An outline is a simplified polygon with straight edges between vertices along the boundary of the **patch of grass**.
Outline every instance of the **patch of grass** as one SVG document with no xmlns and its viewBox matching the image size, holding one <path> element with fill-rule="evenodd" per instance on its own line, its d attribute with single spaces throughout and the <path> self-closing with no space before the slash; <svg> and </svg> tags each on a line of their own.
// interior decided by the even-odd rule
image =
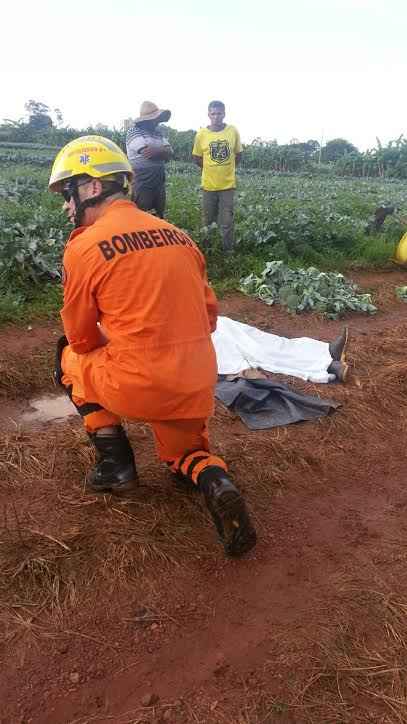
<svg viewBox="0 0 407 724">
<path fill-rule="evenodd" d="M 26 324 L 33 320 L 48 319 L 54 319 L 59 317 L 59 311 L 62 306 L 62 298 L 63 294 L 61 285 L 58 283 L 47 283 L 40 287 L 32 287 L 28 289 L 15 290 L 9 289 L 0 294 L 0 326 L 6 324 Z"/>
<path fill-rule="evenodd" d="M 384 235 L 379 234 L 375 236 L 361 237 L 356 241 L 354 249 L 352 253 L 352 259 L 359 262 L 359 265 L 369 267 L 386 266 L 391 264 L 391 258 L 393 257 L 396 243 Z"/>
<path fill-rule="evenodd" d="M 40 289 L 35 289 L 32 294 L 27 298 L 26 313 L 26 318 L 37 319 L 43 318 L 50 319 L 59 318 L 59 312 L 62 306 L 63 294 L 62 286 L 58 283 L 50 283 L 45 285 Z"/>
</svg>

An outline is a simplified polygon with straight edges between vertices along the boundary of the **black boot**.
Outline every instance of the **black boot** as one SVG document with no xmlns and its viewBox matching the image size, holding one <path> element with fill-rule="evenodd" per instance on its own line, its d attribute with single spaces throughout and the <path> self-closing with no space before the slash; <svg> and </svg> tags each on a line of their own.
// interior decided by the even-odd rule
<svg viewBox="0 0 407 724">
<path fill-rule="evenodd" d="M 349 369 L 348 365 L 343 361 L 333 360 L 327 369 L 327 372 L 335 375 L 338 381 L 345 383 L 348 377 Z"/>
<path fill-rule="evenodd" d="M 96 433 L 89 434 L 97 453 L 98 460 L 88 477 L 88 484 L 94 491 L 111 491 L 117 493 L 125 492 L 133 489 L 138 480 L 133 452 L 124 429 L 120 426 L 116 426 L 114 433 L 105 435 Z"/>
<path fill-rule="evenodd" d="M 210 466 L 201 472 L 198 478 L 199 487 L 204 496 L 206 504 L 211 515 L 227 555 L 232 556 L 242 556 L 256 545 L 257 536 L 252 524 L 243 498 L 231 479 L 223 469 L 217 466 Z"/>
<path fill-rule="evenodd" d="M 345 351 L 348 341 L 349 332 L 348 331 L 348 327 L 344 327 L 342 334 L 337 337 L 329 343 L 329 351 L 333 361 L 343 361 Z"/>
</svg>

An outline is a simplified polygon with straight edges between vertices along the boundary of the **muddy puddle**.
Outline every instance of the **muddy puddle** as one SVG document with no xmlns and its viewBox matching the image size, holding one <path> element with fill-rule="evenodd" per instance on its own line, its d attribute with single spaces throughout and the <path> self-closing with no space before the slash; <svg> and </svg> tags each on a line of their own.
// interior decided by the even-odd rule
<svg viewBox="0 0 407 724">
<path fill-rule="evenodd" d="M 69 417 L 76 414 L 74 406 L 66 395 L 52 396 L 54 395 L 44 395 L 24 402 L 19 402 L 7 404 L 2 406 L 0 414 L 1 424 L 7 426 L 14 424 L 24 427 L 30 427 L 51 422 L 58 423 L 65 421 Z"/>
</svg>

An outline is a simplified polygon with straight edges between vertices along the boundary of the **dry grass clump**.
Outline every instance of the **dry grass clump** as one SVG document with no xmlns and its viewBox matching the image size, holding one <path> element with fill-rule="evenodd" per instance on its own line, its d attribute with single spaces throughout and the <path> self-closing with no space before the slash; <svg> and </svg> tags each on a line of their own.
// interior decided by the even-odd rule
<svg viewBox="0 0 407 724">
<path fill-rule="evenodd" d="M 46 391 L 54 388 L 53 376 L 54 366 L 55 351 L 47 349 L 33 350 L 28 358 L 24 356 L 9 353 L 5 354 L 0 352 L 0 398 L 12 397 L 26 397 L 39 391 Z"/>
<path fill-rule="evenodd" d="M 184 705 L 185 719 L 173 720 L 206 724 L 271 724 L 278 722 L 286 724 L 389 724 L 404 724 L 407 720 L 407 600 L 397 595 L 362 589 L 343 591 L 337 610 L 331 612 L 332 623 L 320 628 L 317 637 L 309 638 L 306 623 L 275 636 L 270 643 L 269 656 L 261 665 L 238 681 L 225 679 L 221 697 L 214 701 L 210 689 L 193 693 Z M 128 719 L 117 717 L 117 721 L 161 722 L 151 713 L 151 718 Z"/>
<path fill-rule="evenodd" d="M 7 640 L 29 628 L 39 635 L 42 631 L 40 623 L 48 619 L 48 631 L 60 629 L 65 615 L 89 596 L 92 589 L 96 597 L 101 587 L 107 594 L 121 589 L 138 588 L 161 569 L 182 567 L 195 560 L 209 558 L 217 548 L 215 536 L 199 495 L 177 489 L 168 471 L 157 463 L 140 467 L 141 484 L 132 494 L 125 497 L 93 494 L 85 490 L 86 472 L 94 460 L 93 450 L 80 426 L 56 425 L 50 430 L 23 432 L 18 430 L 0 436 L 0 490 L 3 500 L 0 525 L 0 618 L 3 628 L 3 638 Z M 143 432 L 142 439 L 153 455 L 152 442 Z"/>
<path fill-rule="evenodd" d="M 194 711 L 188 702 L 179 700 L 175 703 L 157 701 L 150 706 L 140 706 L 119 714 L 110 715 L 108 714 L 98 714 L 90 716 L 85 716 L 71 720 L 66 724 L 96 724 L 99 722 L 115 724 L 182 724 L 195 723 L 205 724 L 210 721 L 197 718 Z"/>
<path fill-rule="evenodd" d="M 89 724 L 96 722 L 123 724 L 162 724 L 166 721 L 182 724 L 251 724 L 361 724 L 405 724 L 407 717 L 407 600 L 395 594 L 367 589 L 347 587 L 337 599 L 337 606 L 324 618 L 329 621 L 310 637 L 306 621 L 277 634 L 269 641 L 269 651 L 260 666 L 241 677 L 226 674 L 215 694 L 210 684 L 175 701 L 156 701 L 127 711 L 84 716 L 73 720 L 68 724 Z"/>
<path fill-rule="evenodd" d="M 47 472 L 52 472 L 52 468 L 55 464 L 56 453 L 55 449 L 51 461 L 51 470 L 47 470 L 50 461 L 43 459 L 44 448 L 47 438 L 46 433 L 39 433 L 35 436 L 22 432 L 17 426 L 13 431 L 0 434 L 0 490 L 6 494 L 9 490 L 17 487 L 32 478 L 43 479 Z"/>
<path fill-rule="evenodd" d="M 407 601 L 398 595 L 357 588 L 345 590 L 342 596 L 342 605 L 338 606 L 331 625 L 320 630 L 319 641 L 311 642 L 311 651 L 304 661 L 307 677 L 286 703 L 288 710 L 301 711 L 304 722 L 325 721 L 345 722 L 351 724 L 358 722 L 405 722 L 407 718 L 407 684 L 406 680 L 407 660 Z"/>
<path fill-rule="evenodd" d="M 57 538 L 32 516 L 21 517 L 13 501 L 3 507 L 3 519 L 0 531 L 0 617 L 3 629 L 3 638 L 6 642 L 21 634 L 30 633 L 34 635 L 52 636 L 55 629 L 59 628 L 66 610 L 76 603 L 76 586 L 78 582 L 73 563 L 82 549 L 84 533 L 77 529 L 65 530 L 63 537 Z"/>
</svg>

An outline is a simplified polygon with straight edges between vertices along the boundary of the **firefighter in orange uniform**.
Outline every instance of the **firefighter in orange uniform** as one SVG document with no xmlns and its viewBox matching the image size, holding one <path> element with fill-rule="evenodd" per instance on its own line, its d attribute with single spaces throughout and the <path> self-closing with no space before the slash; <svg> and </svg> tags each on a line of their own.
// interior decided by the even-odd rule
<svg viewBox="0 0 407 724">
<path fill-rule="evenodd" d="M 50 190 L 62 194 L 65 200 L 64 209 L 75 227 L 67 243 L 63 259 L 64 303 L 61 313 L 65 335 L 57 342 L 56 379 L 63 386 L 81 415 L 97 454 L 97 462 L 87 481 L 93 490 L 119 493 L 131 490 L 138 480 L 133 452 L 121 422 L 122 417 L 150 422 L 154 435 L 158 454 L 177 476 L 196 484 L 203 495 L 227 554 L 234 556 L 242 555 L 255 545 L 256 535 L 242 496 L 228 475 L 226 462 L 209 452 L 208 419 L 214 408 L 214 388 L 217 376 L 216 358 L 210 335 L 216 326 L 217 300 L 207 281 L 204 258 L 191 238 L 170 223 L 140 210 L 129 198 L 132 170 L 124 152 L 110 140 L 99 136 L 85 136 L 71 142 L 61 150 L 54 161 L 49 184 Z"/>
</svg>

